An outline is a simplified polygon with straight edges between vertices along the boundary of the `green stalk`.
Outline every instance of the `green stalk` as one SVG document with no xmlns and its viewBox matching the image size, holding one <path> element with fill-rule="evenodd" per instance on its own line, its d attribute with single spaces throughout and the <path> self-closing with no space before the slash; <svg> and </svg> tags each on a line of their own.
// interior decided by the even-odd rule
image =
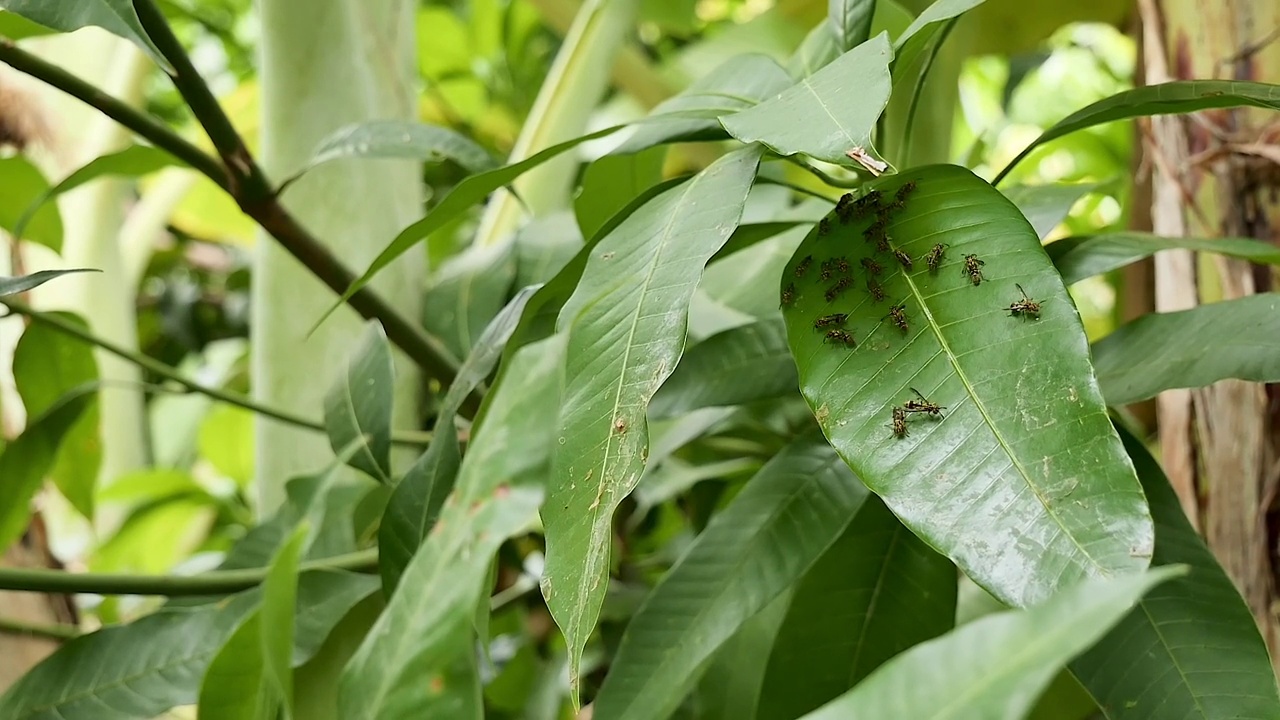
<svg viewBox="0 0 1280 720">
<path fill-rule="evenodd" d="M 83 634 L 75 625 L 29 623 L 9 618 L 0 618 L 0 633 L 14 635 L 18 635 L 63 641 L 73 639 Z"/>
</svg>

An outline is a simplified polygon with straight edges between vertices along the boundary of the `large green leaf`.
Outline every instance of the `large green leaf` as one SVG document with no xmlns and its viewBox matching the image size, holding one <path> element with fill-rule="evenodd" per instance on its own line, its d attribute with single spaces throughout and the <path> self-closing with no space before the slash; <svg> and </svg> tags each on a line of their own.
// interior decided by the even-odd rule
<svg viewBox="0 0 1280 720">
<path fill-rule="evenodd" d="M 13 353 L 13 377 L 28 417 L 37 417 L 56 404 L 68 389 L 98 381 L 98 370 L 92 347 L 45 323 L 37 323 L 26 327 Z M 102 459 L 102 447 L 97 399 L 95 395 L 59 443 L 56 461 L 50 472 L 51 478 L 70 503 L 87 518 L 93 518 L 95 487 Z M 79 317 L 69 313 L 56 313 L 62 320 L 87 330 Z"/>
<path fill-rule="evenodd" d="M 1185 249 L 1219 254 L 1261 264 L 1280 265 L 1280 248 L 1263 241 L 1246 238 L 1197 238 L 1167 237 L 1135 232 L 1120 232 L 1088 236 L 1080 236 L 1064 238 L 1048 244 L 1046 250 L 1066 283 L 1071 284 L 1089 277 L 1111 271 L 1168 249 Z"/>
<path fill-rule="evenodd" d="M 88 26 L 96 26 L 134 43 L 153 58 L 163 68 L 167 70 L 171 68 L 158 49 L 153 45 L 142 26 L 134 7 L 133 0 L 0 0 L 0 8 L 20 15 L 48 28 L 64 32 L 69 32 Z"/>
<path fill-rule="evenodd" d="M 1280 700 L 1267 651 L 1247 606 L 1224 571 L 1187 520 L 1177 498 L 1159 466 L 1139 441 L 1120 427 L 1119 433 L 1138 471 L 1156 523 L 1156 542 L 1153 566 L 1186 565 L 1191 572 L 1155 588 L 1093 648 L 1072 662 L 1071 668 L 1110 720 L 1218 720 L 1280 717 Z"/>
<path fill-rule="evenodd" d="M 328 391 L 324 403 L 325 426 L 331 446 L 337 454 L 354 444 L 357 450 L 349 456 L 348 464 L 383 483 L 389 483 L 391 479 L 390 457 L 392 409 L 394 390 L 394 369 L 389 345 L 381 325 L 371 321 L 348 361 L 347 366 Z"/>
<path fill-rule="evenodd" d="M 843 534 L 805 575 L 794 591 L 789 611 L 775 638 L 759 702 L 758 720 L 790 720 L 813 710 L 850 689 L 886 661 L 906 649 L 950 631 L 955 625 L 957 584 L 955 567 L 908 531 L 877 498 L 868 499 Z"/>
<path fill-rule="evenodd" d="M 785 327 L 774 318 L 724 331 L 692 347 L 681 360 L 679 365 L 654 397 L 650 407 L 650 418 L 675 417 L 699 408 L 737 405 L 794 393 L 797 388 L 796 367 L 787 344 Z"/>
<path fill-rule="evenodd" d="M 0 11 L 0 36 L 16 41 L 32 37 L 38 37 L 55 34 L 55 30 L 45 27 L 14 13 L 6 11 Z"/>
<path fill-rule="evenodd" d="M 632 153 L 667 142 L 720 140 L 728 137 L 718 119 L 754 106 L 780 93 L 792 84 L 790 77 L 772 58 L 761 54 L 747 53 L 734 56 L 682 92 L 655 107 L 646 123 L 637 127 L 634 133 L 615 150 L 615 154 Z"/>
<path fill-rule="evenodd" d="M 25 292 L 41 285 L 60 276 L 74 273 L 89 272 L 99 272 L 101 270 L 85 268 L 39 271 L 23 276 L 10 277 L 0 276 L 0 297 Z"/>
<path fill-rule="evenodd" d="M 454 418 L 463 401 L 490 373 L 512 333 L 534 288 L 523 288 L 488 326 L 460 369 L 442 404 L 432 443 L 397 485 L 385 510 L 379 532 L 379 565 L 386 594 L 390 595 L 405 568 L 432 526 L 445 498 L 452 489 L 461 459 Z"/>
<path fill-rule="evenodd" d="M 1134 472 L 1112 428 L 1090 364 L 1083 328 L 1066 290 L 1029 224 L 1007 198 L 968 171 L 954 166 L 929 166 L 871 184 L 890 200 L 907 181 L 916 183 L 900 211 L 890 213 L 886 229 L 890 247 L 914 258 L 913 269 L 905 272 L 894 258 L 863 239 L 871 218 L 841 224 L 833 215 L 828 235 L 811 234 L 797 251 L 782 283 L 794 286 L 794 302 L 784 308 L 789 340 L 798 366 L 801 390 L 830 441 L 859 475 L 916 534 L 948 556 L 979 584 L 1011 606 L 1028 606 L 1081 577 L 1135 572 L 1147 566 L 1152 548 L 1152 524 Z M 831 293 L 836 279 L 821 282 L 818 269 L 829 258 L 845 258 L 854 269 L 871 256 L 885 269 L 877 279 L 887 298 L 877 303 L 867 290 L 865 272 L 844 293 Z M 911 387 L 945 408 L 942 419 L 908 414 L 903 438 L 891 431 L 892 409 L 914 399 Z M 829 313 L 848 314 L 844 329 L 856 338 L 856 349 L 829 340 L 814 324 Z M 1040 320 L 1010 316 L 1007 307 L 1020 298 L 1016 283 L 1041 302 Z M 965 255 L 985 261 L 976 285 L 964 274 Z M 939 243 L 946 249 L 938 270 L 931 273 L 924 258 Z M 894 304 L 904 305 L 902 331 L 888 315 Z M 798 273 L 802 259 L 811 256 L 811 268 Z"/>
<path fill-rule="evenodd" d="M 263 666 L 271 693 L 278 701 L 284 720 L 292 719 L 293 693 L 292 659 L 294 643 L 295 613 L 298 590 L 298 574 L 300 557 L 308 541 L 311 530 L 303 520 L 277 552 L 262 585 L 262 603 L 258 613 L 261 623 L 259 652 L 263 659 Z"/>
<path fill-rule="evenodd" d="M 1023 717 L 1063 665 L 1085 649 L 1128 612 L 1148 589 L 1181 573 L 1180 568 L 1165 568 L 1108 579 L 1098 578 L 1076 583 L 1032 608 L 999 613 L 965 625 L 943 637 L 917 646 L 887 663 L 852 690 L 814 712 L 804 716 L 804 720 L 880 720 L 884 718 L 993 720 Z"/>
<path fill-rule="evenodd" d="M 1202 387 L 1223 379 L 1235 378 L 1257 382 L 1280 382 L 1280 293 L 1263 293 L 1175 312 L 1144 315 L 1116 330 L 1093 346 L 1094 364 L 1107 403 L 1121 405 L 1150 398 L 1165 390 L 1177 388 Z"/>
<path fill-rule="evenodd" d="M 847 49 L 838 45 L 834 29 L 828 19 L 814 26 L 786 63 L 787 69 L 792 78 L 799 79 L 812 75 L 838 57 Z M 887 32 L 892 39 L 901 35 L 914 19 L 914 15 L 895 0 L 876 0 L 870 28 L 863 40 L 873 37 L 881 32 Z"/>
<path fill-rule="evenodd" d="M 737 139 L 745 143 L 761 142 L 780 155 L 804 154 L 828 162 L 846 166 L 854 164 L 846 153 L 856 147 L 872 153 L 871 137 L 877 121 L 888 102 L 890 91 L 889 64 L 893 56 L 886 34 L 882 33 L 846 53 L 811 76 L 803 79 L 773 99 L 721 119 L 724 128 Z"/>
<path fill-rule="evenodd" d="M 53 205 L 45 205 L 28 220 L 21 235 L 17 233 L 19 223 L 23 220 L 23 210 L 38 201 L 50 191 L 50 186 L 41 173 L 24 157 L 19 155 L 0 159 L 0 194 L 5 200 L 0 206 L 0 228 L 25 240 L 43 245 L 57 252 L 62 251 L 63 227 L 58 208 Z M 3 294 L 10 294 L 18 291 L 12 290 Z"/>
<path fill-rule="evenodd" d="M 768 605 L 749 619 L 719 648 L 701 675 L 695 695 L 697 704 L 694 716 L 701 720 L 738 720 L 756 718 L 761 689 L 771 648 L 790 604 L 791 592 L 786 590 Z"/>
<path fill-rule="evenodd" d="M 1280 111 L 1280 86 L 1265 83 L 1221 80 L 1190 80 L 1171 82 L 1131 89 L 1096 102 L 1068 116 L 1043 133 L 1007 164 L 992 182 L 998 184 L 1020 162 L 1039 146 L 1058 138 L 1082 129 L 1109 122 L 1145 116 L 1186 113 L 1210 109 L 1248 106 Z"/>
<path fill-rule="evenodd" d="M 30 503 L 56 459 L 62 441 L 95 397 L 95 387 L 91 385 L 77 388 L 65 394 L 41 414 L 30 421 L 22 434 L 8 443 L 0 454 L 0 551 L 7 549 L 25 530 L 30 513 Z"/>
<path fill-rule="evenodd" d="M 945 27 L 946 22 L 958 17 L 969 10 L 982 4 L 985 0 L 936 0 L 917 17 L 894 41 L 895 58 L 895 71 L 899 68 L 910 68 L 929 48 L 935 37 Z M 900 79 L 895 75 L 895 81 Z"/>
<path fill-rule="evenodd" d="M 490 246 L 472 246 L 445 262 L 433 276 L 424 300 L 423 327 L 431 335 L 439 338 L 456 357 L 466 358 L 486 326 L 502 308 L 516 274 L 513 242 L 501 242 Z"/>
<path fill-rule="evenodd" d="M 617 212 L 625 207 L 636 197 L 662 180 L 662 170 L 666 155 L 666 148 L 655 147 L 636 153 L 607 155 L 590 163 L 583 174 L 579 189 L 574 199 L 573 208 L 582 236 L 591 237 Z"/>
<path fill-rule="evenodd" d="M 622 222 L 593 248 L 575 292 L 561 310 L 558 326 L 568 334 L 565 395 L 558 426 L 548 501 L 541 514 L 546 527 L 547 557 L 542 589 L 549 609 L 568 639 L 572 684 L 576 689 L 582 649 L 596 622 L 606 589 L 612 518 L 616 507 L 634 487 L 643 470 L 648 443 L 646 412 L 648 402 L 678 362 L 684 343 L 688 306 L 707 260 L 722 246 L 737 225 L 761 155 L 758 147 L 748 147 L 720 158 L 692 180 L 659 195 Z"/>
<path fill-rule="evenodd" d="M 483 172 L 493 168 L 498 164 L 489 152 L 469 138 L 449 128 L 436 125 L 396 120 L 377 120 L 345 126 L 335 131 L 320 142 L 303 168 L 292 175 L 291 180 L 325 163 L 341 159 L 410 159 L 428 162 L 450 159 L 470 174 Z"/>
<path fill-rule="evenodd" d="M 1034 186 L 1019 185 L 1004 188 L 1000 191 L 1013 202 L 1032 225 L 1038 236 L 1042 240 L 1053 230 L 1067 218 L 1072 207 L 1081 197 L 1097 188 L 1098 184 L 1090 183 L 1064 184 L 1060 183 Z"/>
<path fill-rule="evenodd" d="M 872 20 L 877 0 L 828 0 L 828 17 L 837 46 L 842 51 L 847 51 L 866 41 L 870 35 Z"/>
<path fill-rule="evenodd" d="M 474 617 L 489 581 L 490 559 L 503 541 L 535 520 L 554 428 L 551 419 L 557 404 L 565 338 L 560 335 L 522 349 L 512 359 L 511 381 L 500 384 L 486 399 L 486 420 L 480 426 L 463 461 L 456 488 L 445 504 L 438 523 L 409 563 L 389 604 L 343 673 L 340 688 L 340 708 L 343 719 L 424 717 L 481 718 L 480 690 L 475 661 Z"/>
<path fill-rule="evenodd" d="M 594 717 L 600 720 L 666 718 L 697 681 L 700 667 L 749 619 L 800 578 L 838 538 L 870 495 L 816 432 L 795 441 L 766 464 L 727 508 L 713 516 L 706 529 L 651 593 L 629 624 L 594 706 Z"/>
<path fill-rule="evenodd" d="M 262 622 L 260 609 L 253 611 L 220 649 L 209 664 L 200 687 L 198 703 L 200 720 L 275 720 L 279 717 L 280 701 L 269 688 L 262 651 Z"/>
<path fill-rule="evenodd" d="M 561 211 L 535 218 L 518 231 L 514 240 L 517 269 L 515 287 L 524 287 L 548 282 L 571 260 L 584 243 L 584 237 L 573 214 L 567 211 Z"/>
</svg>

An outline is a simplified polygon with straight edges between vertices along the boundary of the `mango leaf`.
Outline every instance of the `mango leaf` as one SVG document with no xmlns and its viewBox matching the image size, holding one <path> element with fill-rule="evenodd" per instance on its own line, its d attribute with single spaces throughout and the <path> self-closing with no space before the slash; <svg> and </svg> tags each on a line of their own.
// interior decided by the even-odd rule
<svg viewBox="0 0 1280 720">
<path fill-rule="evenodd" d="M 23 276 L 10 277 L 0 276 L 0 296 L 16 294 L 28 291 L 58 277 L 69 274 L 87 272 L 101 272 L 100 270 L 87 268 L 77 268 L 75 269 L 53 270 L 39 271 Z"/>
<path fill-rule="evenodd" d="M 986 0 L 937 0 L 916 17 L 894 42 L 895 59 L 894 64 L 896 86 L 900 80 L 906 79 L 906 75 L 897 73 L 899 69 L 911 68 L 929 49 L 938 33 L 944 29 L 949 21 L 982 4 Z"/>
<path fill-rule="evenodd" d="M 1280 382 L 1280 293 L 1263 293 L 1201 306 L 1180 312 L 1146 314 L 1120 328 L 1093 345 L 1094 365 L 1107 403 L 1121 405 L 1150 398 L 1165 390 L 1206 386 L 1223 379 L 1234 378 L 1256 382 Z"/>
<path fill-rule="evenodd" d="M 34 22 L 12 12 L 0 11 L 0 35 L 14 41 L 22 40 L 27 38 L 44 36 L 57 33 L 57 31 Z"/>
<path fill-rule="evenodd" d="M 638 153 L 607 155 L 594 161 L 587 166 L 573 204 L 574 211 L 582 236 L 591 237 L 618 211 L 624 208 L 636 197 L 662 180 L 662 170 L 666 155 L 665 148 L 655 147 Z"/>
<path fill-rule="evenodd" d="M 1047 130 L 1011 160 L 991 183 L 997 184 L 1036 148 L 1055 139 L 1086 128 L 1109 122 L 1145 116 L 1188 113 L 1209 109 L 1247 107 L 1280 110 L 1280 86 L 1265 83 L 1218 80 L 1191 80 L 1170 82 L 1136 88 L 1119 93 L 1094 103 L 1066 117 Z"/>
<path fill-rule="evenodd" d="M 324 410 L 325 427 L 332 448 L 337 454 L 355 443 L 357 447 L 347 463 L 383 483 L 391 482 L 390 452 L 392 407 L 394 391 L 394 369 L 388 342 L 380 323 L 370 322 L 347 364 L 345 371 L 334 383 L 325 397 Z"/>
<path fill-rule="evenodd" d="M 538 285 L 548 282 L 571 260 L 584 243 L 584 238 L 572 213 L 562 210 L 532 220 L 518 231 L 515 238 L 516 272 L 515 286 L 522 288 L 531 285 Z"/>
<path fill-rule="evenodd" d="M 513 242 L 504 242 L 484 247 L 474 245 L 446 261 L 433 276 L 425 297 L 422 321 L 424 329 L 433 336 L 439 338 L 456 357 L 467 358 L 485 327 L 502 308 L 516 274 Z"/>
<path fill-rule="evenodd" d="M 462 402 L 491 372 L 536 288 L 530 287 L 521 290 L 486 328 L 479 341 L 462 365 L 442 404 L 432 443 L 397 485 L 385 510 L 379 532 L 379 564 L 385 594 L 390 596 L 405 568 L 432 526 L 448 493 L 452 490 L 461 459 L 454 419 Z"/>
<path fill-rule="evenodd" d="M 1085 577 L 1133 573 L 1146 567 L 1152 551 L 1152 523 L 1133 469 L 1107 418 L 1078 314 L 1030 225 L 1007 198 L 968 171 L 954 166 L 929 166 L 869 184 L 889 203 L 903 186 L 904 208 L 886 211 L 885 246 L 913 260 L 910 271 L 863 236 L 879 237 L 869 216 L 844 225 L 833 215 L 827 235 L 815 230 L 799 248 L 782 281 L 789 291 L 784 315 L 803 394 L 830 441 L 862 479 L 915 534 L 951 558 L 965 573 L 1006 604 L 1021 607 L 1043 600 L 1061 586 Z M 911 388 L 945 409 L 938 413 L 904 413 L 900 436 L 892 429 L 894 408 L 919 399 Z M 1017 284 L 1039 302 L 1039 319 L 1010 315 L 1009 306 L 1022 299 Z M 819 277 L 819 269 L 828 261 L 858 269 L 857 280 Z M 926 257 L 940 244 L 943 253 L 936 273 L 929 269 Z M 868 289 L 873 287 L 885 295 L 880 303 Z M 966 270 L 969 255 L 981 265 Z M 864 260 L 879 274 L 864 272 Z"/>
<path fill-rule="evenodd" d="M 341 717 L 353 719 L 420 717 L 482 718 L 480 683 L 475 664 L 474 616 L 486 590 L 490 560 L 501 543 L 536 519 L 554 427 L 550 417 L 557 405 L 565 338 L 558 336 L 522 349 L 512 359 L 511 382 L 502 383 L 486 397 L 486 420 L 478 429 L 460 468 L 457 486 L 444 506 L 438 522 L 406 568 L 395 594 L 342 675 L 339 694 Z"/>
<path fill-rule="evenodd" d="M 198 703 L 200 720 L 278 720 L 281 702 L 269 688 L 262 651 L 262 622 L 260 609 L 255 609 L 230 637 L 210 662 L 201 684 Z"/>
<path fill-rule="evenodd" d="M 164 70 L 171 71 L 171 66 L 151 41 L 142 26 L 132 0 L 89 0 L 61 1 L 39 0 L 0 0 L 0 8 L 20 15 L 40 25 L 63 32 L 69 32 L 88 26 L 96 26 L 132 42 L 149 55 Z"/>
<path fill-rule="evenodd" d="M 333 629 L 339 625 L 353 608 L 378 592 L 380 584 L 376 576 L 340 570 L 308 570 L 298 577 L 298 608 L 295 614 L 295 627 L 293 635 L 292 666 L 296 668 L 305 664 L 319 653 Z"/>
<path fill-rule="evenodd" d="M 98 381 L 98 369 L 91 346 L 45 323 L 35 323 L 24 329 L 13 354 L 13 376 L 28 416 L 37 417 L 56 404 L 68 389 Z M 98 405 L 96 393 L 58 444 L 55 463 L 50 471 L 51 478 L 73 507 L 89 520 L 93 518 L 95 489 L 102 458 L 102 448 Z M 82 320 L 72 313 L 56 313 L 62 320 L 87 330 Z"/>
<path fill-rule="evenodd" d="M 56 460 L 60 446 L 64 438 L 96 396 L 96 386 L 92 384 L 74 389 L 66 393 L 39 416 L 29 421 L 23 433 L 8 443 L 0 454 L 0 524 L 0 550 L 6 549 L 23 534 L 30 514 L 30 503 Z"/>
<path fill-rule="evenodd" d="M 1080 198 L 1099 187 L 1098 183 L 1083 183 L 1071 184 L 1057 183 L 1037 186 L 1015 186 L 1004 188 L 1000 191 L 1015 204 L 1034 228 L 1038 237 L 1042 240 L 1067 218 L 1072 207 Z"/>
<path fill-rule="evenodd" d="M 634 153 L 663 143 L 718 140 L 728 137 L 718 118 L 746 109 L 775 96 L 790 86 L 792 81 L 785 71 L 771 58 L 763 54 L 743 53 L 732 57 L 680 93 L 655 107 L 646 122 L 615 150 L 614 154 Z"/>
<path fill-rule="evenodd" d="M 686 352 L 679 365 L 652 400 L 648 414 L 652 419 L 676 417 L 700 408 L 737 405 L 794 393 L 798 386 L 795 367 L 786 338 L 786 328 L 774 318 L 724 331 L 699 343 Z"/>
<path fill-rule="evenodd" d="M 829 21 L 824 20 L 812 28 L 800 45 L 788 60 L 787 71 L 792 78 L 798 79 L 810 76 L 841 55 L 843 51 L 838 44 L 833 28 Z"/>
<path fill-rule="evenodd" d="M 865 502 L 843 534 L 804 575 L 793 593 L 790 608 L 775 638 L 760 696 L 757 720 L 790 720 L 815 709 L 857 685 L 875 669 L 904 650 L 948 632 L 955 626 L 957 576 L 953 565 L 910 533 L 874 495 Z"/>
<path fill-rule="evenodd" d="M 1046 250 L 1066 283 L 1071 284 L 1087 278 L 1114 270 L 1167 249 L 1185 249 L 1218 254 L 1260 264 L 1280 265 L 1280 249 L 1266 242 L 1248 238 L 1199 238 L 1167 237 L 1135 232 L 1119 232 L 1088 236 L 1068 237 L 1049 243 Z"/>
<path fill-rule="evenodd" d="M 631 620 L 595 703 L 594 717 L 605 720 L 667 718 L 698 679 L 699 669 L 741 626 L 800 578 L 840 536 L 870 495 L 821 437 L 813 433 L 793 442 L 766 464 L 724 510 L 714 515 L 704 531 L 649 595 Z"/>
<path fill-rule="evenodd" d="M 842 51 L 847 51 L 869 39 L 876 0 L 828 0 L 828 17 L 837 47 Z"/>
<path fill-rule="evenodd" d="M 761 689 L 771 648 L 791 602 L 791 590 L 781 594 L 767 606 L 749 619 L 720 647 L 701 675 L 696 693 L 697 707 L 696 717 L 700 720 L 739 720 L 743 718 L 756 718 Z"/>
<path fill-rule="evenodd" d="M 180 160 L 167 152 L 155 147 L 139 145 L 131 145 L 123 150 L 95 158 L 40 195 L 25 209 L 15 225 L 14 235 L 22 237 L 28 224 L 47 202 L 92 180 L 105 176 L 139 177 L 169 167 L 183 164 Z"/>
<path fill-rule="evenodd" d="M 323 164 L 341 159 L 410 159 L 424 162 L 453 161 L 470 175 L 493 169 L 499 164 L 487 150 L 464 135 L 446 127 L 416 122 L 393 120 L 375 120 L 345 126 L 333 132 L 321 141 L 303 167 L 292 175 L 283 185 L 289 184 L 305 173 Z"/>
<path fill-rule="evenodd" d="M 1109 579 L 1092 579 L 1072 585 L 1032 608 L 995 614 L 965 625 L 943 637 L 917 646 L 885 664 L 857 687 L 814 712 L 803 716 L 803 720 L 851 720 L 891 718 L 957 718 L 990 719 L 1023 717 L 1063 664 L 1084 650 L 1127 613 L 1148 589 L 1184 573 L 1184 568 L 1168 567 Z"/>
<path fill-rule="evenodd" d="M 744 143 L 761 142 L 775 152 L 784 156 L 803 154 L 831 163 L 847 166 L 856 164 L 845 153 L 855 148 L 861 148 L 874 156 L 871 140 L 872 132 L 889 99 L 890 87 L 889 64 L 892 54 L 885 32 L 846 53 L 808 78 L 803 79 L 774 98 L 747 110 L 722 118 L 721 123 L 730 134 Z"/>
<path fill-rule="evenodd" d="M 0 158 L 0 197 L 5 197 L 5 202 L 0 204 L 0 227 L 16 237 L 48 247 L 56 252 L 62 251 L 63 227 L 57 206 L 44 206 L 26 223 L 22 233 L 17 232 L 19 223 L 23 218 L 22 209 L 28 207 L 49 192 L 50 186 L 42 174 L 22 155 Z M 21 290 L 7 290 L 2 294 L 10 294 Z"/>
<path fill-rule="evenodd" d="M 575 292 L 559 313 L 558 327 L 568 334 L 564 404 L 561 411 L 552 466 L 553 484 L 541 516 L 546 528 L 547 554 L 542 590 L 551 613 L 567 637 L 572 685 L 576 689 L 582 649 L 595 624 L 606 589 L 611 525 L 615 508 L 634 487 L 643 470 L 648 441 L 646 410 L 649 401 L 677 363 L 683 347 L 688 307 L 706 262 L 728 238 L 738 223 L 762 153 L 757 147 L 748 147 L 723 156 L 692 180 L 659 195 L 627 218 L 593 248 Z"/>
<path fill-rule="evenodd" d="M 1137 438 L 1118 426 L 1122 440 L 1136 467 L 1156 522 L 1156 546 L 1152 566 L 1187 566 L 1191 572 L 1156 587 L 1099 642 L 1071 664 L 1071 670 L 1096 700 L 1109 720 L 1156 720 L 1174 716 L 1191 720 L 1224 720 L 1249 717 L 1264 718 L 1280 717 L 1280 700 L 1268 654 L 1249 609 L 1222 568 L 1186 518 L 1178 500 L 1157 462 Z"/>
<path fill-rule="evenodd" d="M 293 698 L 292 662 L 294 639 L 295 609 L 298 591 L 298 574 L 300 558 L 311 530 L 305 520 L 298 524 L 289 538 L 278 551 L 262 584 L 262 603 L 258 612 L 261 623 L 259 652 L 262 656 L 267 685 L 285 720 L 292 718 Z"/>
</svg>

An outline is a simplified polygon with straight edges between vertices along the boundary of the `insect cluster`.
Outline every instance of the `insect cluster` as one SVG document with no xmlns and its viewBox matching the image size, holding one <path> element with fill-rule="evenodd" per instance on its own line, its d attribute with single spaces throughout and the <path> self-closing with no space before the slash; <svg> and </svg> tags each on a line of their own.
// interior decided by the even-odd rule
<svg viewBox="0 0 1280 720">
<path fill-rule="evenodd" d="M 867 255 L 852 262 L 844 255 L 835 255 L 819 260 L 808 254 L 793 266 L 794 279 L 782 290 L 782 306 L 792 306 L 802 294 L 796 283 L 816 277 L 827 303 L 838 303 L 855 286 L 854 265 L 859 266 L 865 275 L 865 286 L 872 301 L 878 304 L 889 297 L 881 279 L 887 267 L 900 266 L 903 274 L 923 271 L 935 276 L 946 260 L 949 247 L 946 243 L 934 243 L 926 252 L 914 258 L 894 242 L 889 231 L 893 215 L 903 208 L 916 187 L 916 181 L 907 181 L 890 194 L 880 190 L 871 190 L 856 198 L 852 193 L 843 195 L 836 204 L 834 214 L 819 220 L 816 233 L 821 238 L 832 235 L 834 224 L 845 225 L 871 220 L 861 231 L 861 237 L 870 247 Z M 944 407 L 930 401 L 912 387 L 915 398 L 892 408 L 891 425 L 895 438 L 908 436 L 908 419 L 922 415 L 931 419 L 941 419 Z M 848 326 L 850 312 L 833 312 L 813 318 L 813 329 L 824 334 L 823 343 L 851 349 L 859 346 L 854 333 Z M 1021 297 L 1004 308 L 1012 318 L 1039 320 L 1042 302 L 1030 298 L 1020 285 L 1016 285 Z M 962 275 L 976 288 L 986 279 L 983 273 L 985 262 L 977 254 L 964 254 L 959 264 Z M 904 335 L 911 331 L 907 302 L 897 300 L 880 322 L 888 321 Z M 917 271 L 917 263 L 925 266 Z"/>
</svg>

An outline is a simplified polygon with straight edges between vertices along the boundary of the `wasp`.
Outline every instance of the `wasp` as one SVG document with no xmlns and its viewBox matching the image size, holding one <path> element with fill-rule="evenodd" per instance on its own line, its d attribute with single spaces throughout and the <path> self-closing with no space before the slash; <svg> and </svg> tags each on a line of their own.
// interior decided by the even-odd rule
<svg viewBox="0 0 1280 720">
<path fill-rule="evenodd" d="M 836 268 L 840 273 L 847 275 L 851 273 L 851 267 L 847 258 L 839 257 L 840 258 L 835 258 Z"/>
<path fill-rule="evenodd" d="M 842 277 L 836 281 L 836 283 L 825 292 L 825 297 L 828 302 L 833 301 L 851 285 L 851 279 L 847 277 Z"/>
<path fill-rule="evenodd" d="M 839 313 L 817 317 L 814 321 L 814 328 L 818 329 L 836 327 L 841 327 L 844 325 L 848 315 Z"/>
<path fill-rule="evenodd" d="M 852 193 L 846 193 L 839 198 L 835 207 L 835 211 L 837 215 L 842 222 L 847 222 L 854 205 L 854 197 Z"/>
<path fill-rule="evenodd" d="M 880 210 L 882 193 L 878 190 L 873 190 L 854 201 L 854 217 L 859 218 L 863 217 L 872 212 Z"/>
<path fill-rule="evenodd" d="M 873 275 L 879 275 L 882 271 L 882 266 L 874 260 L 868 257 L 861 259 L 860 263 L 867 271 Z"/>
<path fill-rule="evenodd" d="M 873 278 L 869 278 L 867 286 L 870 293 L 872 295 L 873 301 L 878 302 L 883 301 L 886 296 L 883 287 Z"/>
<path fill-rule="evenodd" d="M 824 281 L 829 280 L 832 276 L 836 268 L 836 264 L 834 260 L 826 260 L 821 263 L 819 278 Z"/>
<path fill-rule="evenodd" d="M 979 285 L 985 278 L 981 269 L 986 263 L 978 258 L 976 254 L 967 254 L 964 258 L 964 262 L 962 270 L 962 274 L 966 275 L 971 281 L 974 286 Z"/>
<path fill-rule="evenodd" d="M 1028 297 L 1024 290 L 1020 285 L 1015 283 L 1015 285 L 1024 298 L 1014 302 L 1006 308 L 1009 312 L 1011 316 L 1020 316 L 1038 320 L 1040 316 L 1041 307 L 1041 303 Z"/>
<path fill-rule="evenodd" d="M 906 253 L 900 250 L 894 250 L 893 254 L 904 268 L 907 270 L 911 270 L 913 266 L 913 262 L 910 256 Z"/>
<path fill-rule="evenodd" d="M 942 261 L 947 244 L 939 243 L 934 245 L 925 257 L 926 263 L 931 273 L 936 273 Z"/>
<path fill-rule="evenodd" d="M 793 282 L 791 283 L 781 292 L 781 306 L 789 306 L 794 302 L 796 290 Z"/>
<path fill-rule="evenodd" d="M 905 333 L 909 330 L 908 322 L 905 313 L 905 304 L 899 304 L 891 307 L 888 316 L 897 327 Z"/>
<path fill-rule="evenodd" d="M 812 264 L 813 259 L 811 255 L 804 257 L 797 265 L 795 269 L 795 276 L 798 278 L 804 275 Z"/>
<path fill-rule="evenodd" d="M 886 220 L 882 217 L 878 217 L 876 221 L 863 230 L 862 234 L 865 240 L 870 241 L 877 241 L 885 238 Z"/>
<path fill-rule="evenodd" d="M 894 436 L 900 439 L 910 434 L 906 422 L 906 411 L 901 407 L 895 406 L 892 410 L 892 422 L 891 426 Z"/>
<path fill-rule="evenodd" d="M 941 406 L 925 398 L 919 391 L 914 388 L 909 388 L 919 399 L 908 400 L 903 406 L 906 412 L 911 413 L 924 413 L 935 418 L 943 418 L 942 411 L 946 409 L 946 406 Z"/>
<path fill-rule="evenodd" d="M 917 187 L 916 181 L 912 180 L 905 183 L 898 188 L 895 195 L 895 199 L 900 202 L 904 201 Z"/>
<path fill-rule="evenodd" d="M 828 331 L 825 336 L 824 342 L 843 345 L 850 348 L 856 347 L 856 341 L 853 334 L 843 329 L 834 329 Z"/>
<path fill-rule="evenodd" d="M 876 241 L 876 250 L 880 252 L 887 252 L 890 248 L 890 237 L 886 234 L 881 234 Z"/>
<path fill-rule="evenodd" d="M 824 236 L 828 234 L 830 230 L 830 221 L 825 217 L 818 222 L 817 231 L 819 236 Z"/>
</svg>

